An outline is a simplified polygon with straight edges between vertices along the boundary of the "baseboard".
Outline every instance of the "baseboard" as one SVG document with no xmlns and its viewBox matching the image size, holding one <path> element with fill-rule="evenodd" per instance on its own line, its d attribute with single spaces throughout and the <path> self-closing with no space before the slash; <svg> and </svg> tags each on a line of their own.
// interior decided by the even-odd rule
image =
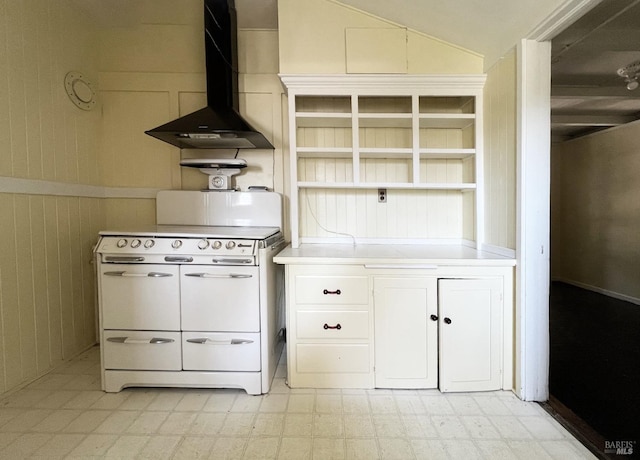
<svg viewBox="0 0 640 460">
<path fill-rule="evenodd" d="M 552 281 L 560 282 L 571 285 L 591 291 L 595 292 L 620 300 L 632 303 L 640 306 L 640 298 L 638 298 L 618 293 L 611 291 L 598 287 L 572 280 L 557 277 L 553 277 Z"/>
<path fill-rule="evenodd" d="M 599 459 L 609 459 L 612 458 L 604 453 L 604 437 L 599 434 L 570 409 L 552 395 L 551 395 L 548 402 L 540 403 L 541 407 L 547 412 L 566 429 Z"/>
</svg>

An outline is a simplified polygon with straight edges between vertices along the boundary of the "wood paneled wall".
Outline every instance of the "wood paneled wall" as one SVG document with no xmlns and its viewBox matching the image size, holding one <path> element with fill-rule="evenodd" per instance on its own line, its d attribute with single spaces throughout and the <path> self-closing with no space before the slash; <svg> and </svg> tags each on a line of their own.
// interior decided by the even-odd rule
<svg viewBox="0 0 640 460">
<path fill-rule="evenodd" d="M 490 246 L 515 250 L 516 244 L 516 125 L 516 52 L 512 49 L 488 71 L 484 94 L 485 147 L 484 152 L 485 192 L 485 241 Z"/>
<path fill-rule="evenodd" d="M 413 239 L 417 240 L 438 239 L 458 240 L 464 238 L 462 200 L 466 192 L 438 190 L 402 190 L 396 189 L 387 191 L 387 203 L 379 204 L 377 198 L 377 190 L 331 189 L 302 189 L 300 195 L 300 234 L 306 238 L 328 237 L 333 238 L 350 238 L 350 235 L 360 238 L 381 239 Z"/>
<path fill-rule="evenodd" d="M 96 35 L 90 24 L 65 0 L 0 0 L 0 396 L 46 372 L 62 360 L 70 358 L 95 343 L 95 281 L 92 250 L 104 221 L 103 200 L 92 196 L 100 182 L 98 156 L 101 110 L 82 111 L 70 102 L 64 88 L 64 77 L 68 71 L 79 71 L 95 84 L 98 75 L 95 57 Z M 73 196 L 78 189 L 87 190 L 87 196 Z M 18 192 L 14 186 L 16 182 L 29 193 Z"/>
<path fill-rule="evenodd" d="M 0 355 L 0 391 L 9 390 L 44 373 L 63 359 L 67 359 L 95 343 L 95 277 L 92 251 L 103 222 L 103 200 L 90 198 L 25 195 L 0 193 L 0 254 L 0 280 L 1 284 L 0 307 L 1 316 L 0 341 L 2 348 Z"/>
</svg>

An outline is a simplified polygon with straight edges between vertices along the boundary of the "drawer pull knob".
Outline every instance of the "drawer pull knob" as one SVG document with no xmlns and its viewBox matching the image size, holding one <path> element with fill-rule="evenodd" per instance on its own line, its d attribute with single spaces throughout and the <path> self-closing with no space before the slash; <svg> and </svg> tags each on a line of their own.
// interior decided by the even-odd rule
<svg viewBox="0 0 640 460">
<path fill-rule="evenodd" d="M 433 314 L 431 316 L 430 314 L 430 318 L 432 321 L 436 321 L 438 320 L 438 316 L 437 316 Z"/>
<path fill-rule="evenodd" d="M 336 291 L 332 291 L 325 289 L 323 291 L 324 296 L 325 295 L 330 295 L 328 294 L 335 295 L 339 295 L 341 294 L 341 290 L 340 289 L 334 290 Z"/>
<path fill-rule="evenodd" d="M 329 326 L 326 322 L 323 327 L 325 330 L 332 329 L 340 330 L 342 327 L 340 323 L 336 323 L 338 324 L 334 326 Z"/>
<path fill-rule="evenodd" d="M 450 318 L 446 317 L 445 316 L 444 321 L 447 324 L 451 324 L 452 322 Z"/>
</svg>

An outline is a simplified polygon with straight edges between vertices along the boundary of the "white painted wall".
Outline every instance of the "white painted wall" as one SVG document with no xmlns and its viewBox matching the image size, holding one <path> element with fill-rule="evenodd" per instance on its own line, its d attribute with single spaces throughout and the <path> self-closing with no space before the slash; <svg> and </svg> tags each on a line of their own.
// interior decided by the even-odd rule
<svg viewBox="0 0 640 460">
<path fill-rule="evenodd" d="M 452 74 L 483 73 L 483 57 L 475 53 L 441 41 L 347 6 L 332 1 L 314 0 L 280 0 L 278 4 L 280 45 L 280 74 L 345 74 L 355 65 L 353 72 L 429 74 Z M 387 41 L 389 34 L 395 37 L 399 33 L 405 36 L 404 47 L 389 48 Z M 399 68 L 398 56 L 406 61 L 404 68 Z M 361 57 L 364 53 L 368 54 L 363 64 Z M 360 30 L 359 34 L 350 35 L 354 30 Z"/>
<path fill-rule="evenodd" d="M 622 299 L 640 304 L 640 203 L 640 182 L 637 177 L 640 170 L 640 147 L 637 142 L 640 135 L 640 122 L 635 122 L 577 139 L 554 145 L 552 151 L 551 209 L 552 213 L 552 278 L 564 281 Z"/>
</svg>

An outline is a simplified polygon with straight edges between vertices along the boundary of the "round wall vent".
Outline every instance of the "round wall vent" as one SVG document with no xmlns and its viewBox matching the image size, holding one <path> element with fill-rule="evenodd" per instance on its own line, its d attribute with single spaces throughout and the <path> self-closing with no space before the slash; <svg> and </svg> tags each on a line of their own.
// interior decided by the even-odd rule
<svg viewBox="0 0 640 460">
<path fill-rule="evenodd" d="M 65 90 L 71 101 L 78 107 L 83 110 L 90 110 L 96 105 L 96 94 L 90 81 L 80 73 L 72 71 L 67 73 L 65 77 Z"/>
</svg>

